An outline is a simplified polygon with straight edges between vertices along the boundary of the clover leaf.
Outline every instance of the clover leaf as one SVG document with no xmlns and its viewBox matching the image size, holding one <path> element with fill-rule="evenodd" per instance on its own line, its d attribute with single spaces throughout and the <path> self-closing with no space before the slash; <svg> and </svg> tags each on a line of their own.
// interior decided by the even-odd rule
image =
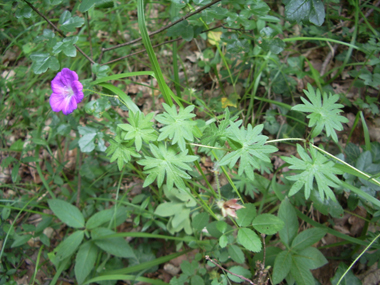
<svg viewBox="0 0 380 285">
<path fill-rule="evenodd" d="M 336 143 L 338 140 L 335 130 L 341 131 L 343 128 L 342 123 L 347 123 L 348 119 L 338 114 L 343 111 L 339 108 L 345 107 L 341 104 L 334 104 L 339 100 L 339 95 L 336 94 L 332 96 L 325 93 L 323 93 L 323 101 L 322 103 L 321 95 L 320 91 L 315 92 L 313 87 L 308 83 L 308 91 L 304 90 L 304 92 L 310 101 L 310 102 L 305 99 L 300 97 L 304 104 L 299 104 L 293 107 L 292 110 L 311 113 L 311 114 L 306 117 L 310 119 L 309 123 L 309 127 L 314 127 L 311 136 L 314 137 L 318 136 L 322 131 L 325 128 L 327 136 L 331 137 Z"/>
</svg>

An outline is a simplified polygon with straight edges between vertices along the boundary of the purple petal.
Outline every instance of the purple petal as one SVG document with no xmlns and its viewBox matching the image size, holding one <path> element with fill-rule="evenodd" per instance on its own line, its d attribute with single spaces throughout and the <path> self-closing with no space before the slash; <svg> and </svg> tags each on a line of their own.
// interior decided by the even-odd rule
<svg viewBox="0 0 380 285">
<path fill-rule="evenodd" d="M 63 68 L 61 72 L 61 80 L 65 85 L 66 86 L 71 86 L 71 83 L 75 81 L 78 81 L 78 76 L 76 72 L 72 71 L 71 70 L 67 68 Z"/>
<path fill-rule="evenodd" d="M 52 81 L 51 83 L 51 87 L 53 91 L 53 93 L 59 94 L 63 94 L 64 93 L 64 89 L 65 85 L 62 81 L 62 74 L 63 73 L 59 72 Z"/>
<path fill-rule="evenodd" d="M 83 91 L 83 85 L 78 81 L 73 81 L 71 85 L 74 94 L 73 98 L 74 97 L 76 101 L 76 103 L 80 103 L 82 100 L 84 96 Z"/>
<path fill-rule="evenodd" d="M 76 109 L 77 109 L 77 104 L 74 96 L 70 98 L 66 97 L 63 103 L 63 106 L 62 110 L 63 114 L 67 115 L 71 113 Z"/>
<path fill-rule="evenodd" d="M 63 102 L 65 98 L 66 97 L 60 94 L 54 93 L 51 96 L 49 101 L 52 109 L 54 112 L 58 112 L 62 110 Z"/>
</svg>

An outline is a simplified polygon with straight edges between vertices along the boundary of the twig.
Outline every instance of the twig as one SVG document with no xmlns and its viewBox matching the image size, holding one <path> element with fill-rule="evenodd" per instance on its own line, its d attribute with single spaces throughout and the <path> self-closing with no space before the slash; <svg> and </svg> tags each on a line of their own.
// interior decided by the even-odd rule
<svg viewBox="0 0 380 285">
<path fill-rule="evenodd" d="M 205 259 L 211 262 L 222 270 L 227 272 L 246 281 L 253 285 L 255 285 L 255 283 L 241 275 L 236 274 L 226 269 L 221 266 L 216 262 L 213 260 L 207 255 L 206 254 Z"/>
<path fill-rule="evenodd" d="M 41 13 L 40 13 L 38 9 L 33 6 L 32 4 L 25 0 L 23 0 L 27 5 L 41 17 L 51 26 L 52 26 L 54 30 L 60 34 L 63 38 L 66 38 L 66 35 L 59 29 L 48 19 Z M 74 44 L 72 45 L 88 60 L 93 64 L 95 64 L 95 62 L 86 54 L 76 45 Z"/>
<path fill-rule="evenodd" d="M 217 3 L 221 1 L 222 0 L 216 0 L 202 7 L 191 13 L 190 13 L 174 22 L 169 24 L 168 25 L 149 34 L 147 35 L 150 37 L 161 32 L 165 30 L 190 17 Z M 102 48 L 100 57 L 99 57 L 98 62 L 99 64 L 103 56 L 103 53 L 112 50 L 129 45 L 136 43 L 142 40 L 142 37 L 139 38 L 125 43 L 124 43 L 107 48 Z"/>
</svg>

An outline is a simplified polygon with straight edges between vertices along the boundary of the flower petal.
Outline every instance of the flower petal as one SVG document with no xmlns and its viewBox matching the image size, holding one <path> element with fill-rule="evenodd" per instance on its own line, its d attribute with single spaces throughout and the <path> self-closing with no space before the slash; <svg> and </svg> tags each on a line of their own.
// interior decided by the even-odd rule
<svg viewBox="0 0 380 285">
<path fill-rule="evenodd" d="M 51 87 L 53 91 L 53 93 L 59 94 L 63 94 L 65 90 L 65 85 L 62 81 L 62 74 L 63 73 L 59 72 L 52 81 L 51 83 Z"/>
<path fill-rule="evenodd" d="M 67 115 L 71 113 L 77 108 L 77 104 L 75 99 L 74 96 L 70 98 L 68 97 L 66 97 L 64 101 L 62 106 L 62 110 L 63 114 Z"/>
<path fill-rule="evenodd" d="M 83 91 L 83 85 L 78 81 L 73 81 L 71 85 L 71 87 L 73 91 L 74 95 L 73 97 L 75 98 L 76 102 L 76 103 L 80 103 L 82 100 L 84 96 Z"/>
<path fill-rule="evenodd" d="M 49 101 L 52 109 L 54 112 L 58 112 L 62 110 L 63 102 L 65 98 L 66 97 L 60 94 L 54 93 L 51 96 Z"/>
<path fill-rule="evenodd" d="M 71 70 L 67 68 L 63 68 L 61 72 L 61 80 L 63 84 L 68 87 L 71 86 L 72 82 L 77 81 L 78 81 L 78 76 L 76 72 L 72 71 Z"/>
</svg>

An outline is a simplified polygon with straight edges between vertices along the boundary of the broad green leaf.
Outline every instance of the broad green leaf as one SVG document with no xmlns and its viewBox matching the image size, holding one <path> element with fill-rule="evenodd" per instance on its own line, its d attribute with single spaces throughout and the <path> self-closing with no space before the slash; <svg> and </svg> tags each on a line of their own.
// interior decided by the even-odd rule
<svg viewBox="0 0 380 285">
<path fill-rule="evenodd" d="M 261 214 L 254 219 L 252 223 L 253 227 L 259 232 L 267 235 L 271 235 L 275 234 L 279 231 L 284 227 L 284 222 L 279 218 L 271 214 Z"/>
<path fill-rule="evenodd" d="M 238 263 L 243 264 L 245 261 L 245 257 L 243 252 L 240 248 L 239 246 L 235 245 L 230 245 L 228 248 L 228 253 L 232 260 L 233 260 Z"/>
<path fill-rule="evenodd" d="M 238 160 L 240 160 L 238 172 L 238 175 L 242 175 L 244 171 L 250 180 L 254 181 L 254 170 L 259 169 L 265 169 L 265 163 L 271 163 L 268 154 L 277 151 L 276 147 L 269 145 L 264 145 L 268 137 L 259 134 L 263 131 L 263 124 L 253 127 L 249 124 L 246 130 L 243 125 L 239 130 L 237 123 L 233 123 L 228 130 L 228 135 L 229 139 L 233 140 L 230 144 L 236 142 L 242 145 L 222 158 L 219 162 L 219 166 L 228 165 L 232 169 L 236 165 Z"/>
<path fill-rule="evenodd" d="M 33 70 L 35 74 L 40 74 L 46 72 L 48 68 L 52 69 L 54 71 L 58 70 L 60 66 L 58 59 L 56 57 L 52 56 L 48 53 L 32 53 L 30 56 L 33 62 L 32 65 L 32 70 Z"/>
<path fill-rule="evenodd" d="M 316 269 L 328 263 L 327 259 L 324 256 L 317 248 L 313 247 L 308 247 L 304 249 L 293 255 L 293 259 L 297 259 L 297 262 L 305 263 L 310 270 Z"/>
<path fill-rule="evenodd" d="M 157 215 L 164 217 L 169 217 L 174 215 L 182 211 L 184 207 L 184 204 L 182 203 L 169 202 L 167 203 L 161 203 L 156 209 L 154 213 Z"/>
<path fill-rule="evenodd" d="M 56 254 L 56 262 L 60 262 L 62 261 L 73 254 L 77 249 L 82 242 L 84 237 L 84 231 L 77 231 L 73 233 L 67 238 L 59 245 L 58 250 Z"/>
<path fill-rule="evenodd" d="M 144 166 L 144 173 L 148 174 L 145 180 L 143 187 L 145 187 L 151 184 L 157 179 L 157 184 L 160 188 L 166 177 L 166 183 L 168 190 L 172 189 L 174 183 L 178 188 L 182 189 L 186 188 L 183 179 L 189 179 L 192 177 L 185 172 L 193 169 L 187 164 L 194 161 L 199 157 L 191 155 L 187 155 L 187 150 L 179 153 L 172 147 L 167 148 L 163 143 L 160 143 L 158 147 L 150 143 L 150 149 L 154 157 L 145 156 L 146 158 L 138 161 L 139 164 Z"/>
<path fill-rule="evenodd" d="M 295 110 L 305 113 L 312 113 L 306 117 L 309 118 L 309 127 L 314 127 L 311 136 L 316 137 L 325 129 L 327 136 L 332 138 L 336 142 L 338 142 L 338 138 L 335 130 L 340 131 L 344 129 L 342 123 L 347 123 L 348 119 L 338 114 L 343 111 L 339 108 L 345 107 L 341 104 L 335 104 L 339 99 L 339 95 L 328 95 L 324 92 L 321 98 L 321 93 L 319 89 L 315 92 L 314 88 L 308 83 L 308 90 L 303 90 L 310 102 L 305 99 L 306 98 L 300 97 L 304 104 L 299 104 L 291 108 Z"/>
<path fill-rule="evenodd" d="M 260 239 L 255 232 L 250 229 L 246 228 L 240 228 L 238 231 L 238 241 L 242 246 L 251 251 L 256 252 L 260 252 L 262 247 L 262 244 Z"/>
<path fill-rule="evenodd" d="M 199 231 L 200 231 L 205 227 L 208 225 L 209 221 L 209 214 L 208 214 L 204 212 L 195 216 L 192 220 L 192 224 L 193 228 Z"/>
<path fill-rule="evenodd" d="M 79 11 L 82 13 L 86 12 L 87 11 L 93 6 L 103 1 L 101 0 L 83 0 L 80 5 L 79 7 Z"/>
<path fill-rule="evenodd" d="M 92 231 L 92 238 L 97 246 L 106 252 L 113 255 L 118 257 L 131 258 L 136 258 L 132 248 L 131 248 L 126 240 L 121 237 L 107 238 L 102 239 L 103 236 L 111 235 L 115 233 L 115 232 L 109 229 L 105 228 L 97 228 Z"/>
<path fill-rule="evenodd" d="M 89 101 L 89 102 L 85 104 L 85 110 L 87 114 L 94 115 L 99 118 L 100 118 L 103 112 L 104 112 L 111 107 L 111 105 L 109 99 L 104 97 L 98 98 L 100 99 Z"/>
<path fill-rule="evenodd" d="M 356 277 L 352 271 L 351 269 L 345 276 L 340 283 L 340 285 L 362 285 L 362 282 Z M 341 262 L 333 278 L 330 279 L 332 285 L 337 285 L 339 280 L 348 268 L 348 267 L 345 263 Z"/>
<path fill-rule="evenodd" d="M 228 238 L 224 233 L 219 239 L 219 245 L 221 248 L 225 248 L 227 246 L 228 242 Z"/>
<path fill-rule="evenodd" d="M 32 9 L 28 6 L 26 5 L 21 8 L 19 8 L 17 9 L 15 14 L 16 18 L 20 19 L 25 18 L 30 18 L 32 14 Z"/>
<path fill-rule="evenodd" d="M 197 122 L 191 120 L 191 118 L 195 117 L 195 114 L 191 113 L 194 110 L 195 106 L 191 105 L 184 109 L 180 108 L 177 114 L 176 106 L 170 106 L 164 103 L 163 106 L 166 112 L 155 117 L 157 121 L 164 125 L 160 130 L 160 134 L 158 138 L 159 141 L 169 138 L 171 141 L 172 145 L 177 144 L 182 151 L 186 151 L 186 141 L 192 142 L 194 141 L 193 130 Z"/>
<path fill-rule="evenodd" d="M 283 250 L 277 247 L 271 246 L 267 247 L 266 246 L 265 255 L 265 266 L 271 266 L 273 269 L 275 260 L 280 253 L 284 251 Z M 251 263 L 252 264 L 256 264 L 257 261 L 263 261 L 264 252 L 262 251 L 258 252 L 260 253 L 255 254 L 255 255 Z"/>
<path fill-rule="evenodd" d="M 297 285 L 306 285 L 315 284 L 314 278 L 310 270 L 307 266 L 307 264 L 303 263 L 302 260 L 297 259 L 292 256 L 292 265 L 290 271 L 297 283 Z"/>
<path fill-rule="evenodd" d="M 284 220 L 284 227 L 280 230 L 279 234 L 281 240 L 285 245 L 290 247 L 290 245 L 292 241 L 296 235 L 298 231 L 298 227 L 299 225 L 297 216 L 293 206 L 292 205 L 286 197 L 282 202 L 279 209 L 278 216 L 283 222 Z"/>
<path fill-rule="evenodd" d="M 237 217 L 236 221 L 239 226 L 241 227 L 245 227 L 251 224 L 256 215 L 256 208 L 253 204 L 249 203 L 244 204 L 244 206 L 246 208 L 242 208 L 236 211 Z"/>
<path fill-rule="evenodd" d="M 75 32 L 77 27 L 78 28 L 81 27 L 84 23 L 84 19 L 77 16 L 71 17 L 71 13 L 70 12 L 66 10 L 61 15 L 60 20 L 59 18 L 60 29 L 65 32 Z"/>
<path fill-rule="evenodd" d="M 248 279 L 250 279 L 252 275 L 250 271 L 240 266 L 233 266 L 228 269 L 229 271 L 238 275 L 240 275 Z M 229 273 L 227 273 L 228 278 L 234 282 L 239 283 L 245 282 L 244 281 L 244 280 L 236 276 Z"/>
<path fill-rule="evenodd" d="M 290 0 L 285 6 L 285 14 L 287 19 L 291 21 L 295 21 L 299 22 L 304 21 L 308 21 L 320 27 L 323 23 L 325 18 L 325 11 L 323 3 L 321 0 Z"/>
<path fill-rule="evenodd" d="M 116 214 L 114 209 L 107 209 L 96 213 L 88 219 L 87 223 L 86 224 L 86 229 L 90 230 L 100 226 L 101 225 L 105 223 L 110 221 L 113 217 L 114 214 Z"/>
<path fill-rule="evenodd" d="M 287 157 L 282 157 L 287 163 L 292 164 L 288 167 L 298 171 L 303 170 L 300 173 L 295 175 L 285 177 L 289 180 L 296 181 L 291 188 L 288 195 L 291 196 L 300 191 L 303 186 L 304 188 L 306 200 L 310 197 L 311 192 L 314 188 L 313 182 L 315 180 L 318 186 L 319 194 L 323 202 L 325 196 L 330 199 L 336 200 L 335 196 L 330 187 L 339 187 L 341 181 L 335 176 L 341 172 L 334 167 L 334 163 L 313 148 L 309 149 L 311 156 L 311 158 L 301 145 L 297 144 L 297 151 L 301 158 L 301 160 L 293 156 L 289 158 Z"/>
<path fill-rule="evenodd" d="M 11 248 L 13 248 L 23 245 L 29 241 L 32 237 L 32 235 L 30 234 L 26 234 L 28 235 L 23 235 L 17 236 L 11 246 Z"/>
<path fill-rule="evenodd" d="M 323 238 L 326 234 L 326 230 L 321 228 L 312 228 L 303 231 L 295 237 L 291 245 L 291 248 L 296 251 L 302 250 L 314 244 Z"/>
<path fill-rule="evenodd" d="M 83 216 L 79 209 L 65 201 L 57 199 L 51 199 L 47 201 L 50 208 L 57 217 L 64 223 L 71 227 L 76 228 L 83 228 L 85 225 L 84 217 Z"/>
<path fill-rule="evenodd" d="M 98 133 L 92 133 L 90 134 L 86 134 L 79 139 L 78 143 L 80 148 L 82 152 L 88 152 L 86 153 L 93 151 L 95 148 L 95 138 L 97 134 Z"/>
<path fill-rule="evenodd" d="M 75 37 L 71 37 L 65 38 L 61 41 L 57 43 L 56 44 L 53 48 L 53 52 L 54 54 L 58 54 L 63 51 L 65 55 L 71 57 L 75 57 L 76 55 L 76 49 L 73 45 L 78 41 L 78 36 L 73 36 Z"/>
<path fill-rule="evenodd" d="M 280 283 L 288 274 L 289 273 L 292 266 L 292 259 L 291 254 L 289 251 L 285 250 L 285 251 L 280 252 L 275 259 L 274 263 L 273 274 L 273 283 L 276 284 Z"/>
<path fill-rule="evenodd" d="M 93 242 L 89 241 L 80 246 L 76 256 L 74 270 L 76 279 L 79 284 L 83 283 L 94 267 L 95 265 L 98 252 L 98 249 Z"/>
</svg>

